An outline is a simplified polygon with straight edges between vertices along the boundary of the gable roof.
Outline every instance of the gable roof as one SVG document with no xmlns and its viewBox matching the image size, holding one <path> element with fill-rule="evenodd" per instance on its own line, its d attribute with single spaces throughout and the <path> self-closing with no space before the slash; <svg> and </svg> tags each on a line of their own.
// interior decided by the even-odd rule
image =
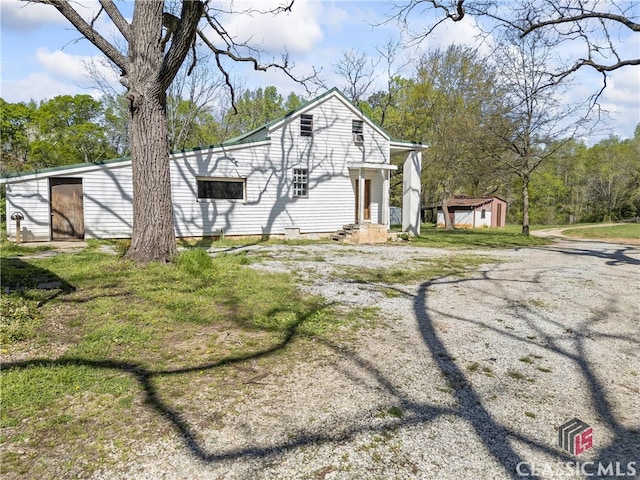
<svg viewBox="0 0 640 480">
<path fill-rule="evenodd" d="M 318 105 L 331 98 L 337 98 L 349 109 L 360 118 L 367 121 L 369 125 L 390 141 L 391 146 L 406 148 L 425 148 L 426 146 L 418 142 L 398 140 L 394 138 L 381 127 L 376 124 L 367 114 L 354 105 L 335 87 L 304 103 L 299 107 L 251 131 L 226 140 L 218 144 L 214 144 L 207 147 L 199 147 L 170 152 L 171 154 L 182 153 L 188 153 L 219 148 L 226 148 L 270 140 L 269 133 L 280 127 L 292 117 L 303 114 Z M 83 170 L 118 163 L 124 163 L 132 161 L 130 157 L 116 159 L 47 168 L 39 170 L 6 174 L 0 176 L 0 183 L 7 183 L 12 179 L 27 180 L 23 177 L 46 175 L 69 170 Z"/>
<path fill-rule="evenodd" d="M 228 140 L 222 143 L 223 146 L 233 145 L 247 142 L 268 140 L 270 132 L 278 128 L 285 123 L 291 118 L 296 116 L 301 115 L 327 100 L 334 97 L 338 99 L 357 116 L 367 120 L 367 123 L 389 140 L 393 140 L 391 136 L 385 130 L 380 127 L 362 111 L 354 106 L 336 87 L 335 87 L 304 103 L 299 107 L 274 120 L 251 131 Z"/>
<path fill-rule="evenodd" d="M 495 198 L 504 202 L 501 198 L 494 196 L 473 197 L 465 196 L 453 196 L 447 203 L 447 207 L 450 208 L 460 207 L 467 208 L 474 208 L 482 206 L 491 203 Z M 435 208 L 433 207 L 442 208 L 442 202 L 440 202 L 428 208 Z"/>
</svg>

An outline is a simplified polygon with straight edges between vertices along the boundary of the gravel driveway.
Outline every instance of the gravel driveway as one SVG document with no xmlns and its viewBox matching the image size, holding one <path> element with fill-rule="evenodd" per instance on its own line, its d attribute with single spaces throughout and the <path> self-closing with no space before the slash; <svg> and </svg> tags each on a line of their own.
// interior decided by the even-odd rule
<svg viewBox="0 0 640 480">
<path fill-rule="evenodd" d="M 311 246 L 262 246 L 247 254 L 274 257 L 256 264 L 256 268 L 295 270 L 303 275 L 302 288 L 344 305 L 378 307 L 381 318 L 356 341 L 318 342 L 316 351 L 299 360 L 295 369 L 283 371 L 248 389 L 241 399 L 223 407 L 234 411 L 222 423 L 204 428 L 189 424 L 190 440 L 177 436 L 141 446 L 123 467 L 95 473 L 93 478 L 162 479 L 410 479 L 599 478 L 621 474 L 634 479 L 640 471 L 640 339 L 638 317 L 640 293 L 640 250 L 631 246 L 561 240 L 551 246 L 510 250 L 465 250 L 463 254 L 485 255 L 488 262 L 468 276 L 439 278 L 422 284 L 384 285 L 341 280 L 342 272 L 355 268 L 403 268 L 427 259 L 462 252 L 409 246 L 405 244 L 378 246 L 315 245 Z M 576 417 L 592 427 L 593 447 L 576 456 L 558 447 L 558 427 Z"/>
</svg>

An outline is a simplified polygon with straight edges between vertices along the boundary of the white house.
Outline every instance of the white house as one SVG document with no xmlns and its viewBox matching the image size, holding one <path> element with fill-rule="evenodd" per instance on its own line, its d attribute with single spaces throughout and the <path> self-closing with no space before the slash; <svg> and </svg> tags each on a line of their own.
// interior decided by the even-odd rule
<svg viewBox="0 0 640 480">
<path fill-rule="evenodd" d="M 407 155 L 404 168 L 403 231 L 419 234 L 420 216 L 420 174 L 422 145 L 394 140 L 357 109 L 337 89 L 332 89 L 282 118 L 246 134 L 208 148 L 171 153 L 171 184 L 176 237 L 202 237 L 228 235 L 330 234 L 346 224 L 387 228 L 390 222 L 389 207 L 390 172 L 398 167 L 390 163 L 390 153 L 403 152 Z M 76 238 L 128 238 L 132 230 L 132 174 L 130 158 L 52 168 L 23 174 L 4 176 L 0 182 L 6 184 L 8 238 L 15 241 L 17 223 L 11 219 L 14 214 L 22 214 L 20 225 L 22 241 L 43 241 Z"/>
</svg>

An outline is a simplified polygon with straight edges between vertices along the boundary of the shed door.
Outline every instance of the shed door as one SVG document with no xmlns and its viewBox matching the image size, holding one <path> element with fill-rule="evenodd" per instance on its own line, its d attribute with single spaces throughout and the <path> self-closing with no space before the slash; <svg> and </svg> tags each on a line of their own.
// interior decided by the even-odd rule
<svg viewBox="0 0 640 480">
<path fill-rule="evenodd" d="M 82 178 L 50 178 L 50 185 L 51 213 L 51 240 L 63 240 L 84 239 L 84 227 L 83 194 Z"/>
</svg>

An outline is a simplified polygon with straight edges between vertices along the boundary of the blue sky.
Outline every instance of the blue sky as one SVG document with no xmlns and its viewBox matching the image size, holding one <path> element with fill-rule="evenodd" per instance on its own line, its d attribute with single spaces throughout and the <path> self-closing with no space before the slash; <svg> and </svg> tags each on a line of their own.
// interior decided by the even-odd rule
<svg viewBox="0 0 640 480">
<path fill-rule="evenodd" d="M 328 86 L 339 86 L 340 80 L 335 73 L 333 65 L 347 49 L 356 49 L 376 56 L 375 48 L 399 36 L 399 27 L 394 23 L 377 26 L 392 10 L 393 2 L 355 0 L 347 1 L 315 0 L 296 0 L 292 13 L 278 16 L 234 16 L 226 25 L 229 30 L 245 36 L 263 49 L 262 60 L 270 61 L 286 48 L 301 74 L 310 71 L 312 66 L 323 71 L 321 75 Z M 47 99 L 60 94 L 99 93 L 87 78 L 85 65 L 88 60 L 100 58 L 99 52 L 78 34 L 53 7 L 29 4 L 15 0 L 0 0 L 1 27 L 1 73 L 0 96 L 10 102 Z M 640 66 L 613 72 L 601 100 L 601 105 L 609 111 L 610 118 L 602 126 L 607 128 L 589 142 L 595 141 L 611 132 L 623 138 L 632 136 L 635 127 L 640 121 Z M 477 27 L 471 17 L 462 22 L 440 27 L 433 36 L 416 47 L 403 48 L 398 64 L 414 60 L 431 48 L 457 43 L 476 44 Z M 255 72 L 246 68 L 232 67 L 232 75 L 248 88 L 275 84 L 283 95 L 293 90 L 303 94 L 302 88 L 277 71 L 265 73 Z M 592 94 L 600 85 L 600 77 L 591 71 L 583 70 L 574 77 L 571 91 L 572 99 L 581 100 Z M 630 56 L 640 57 L 640 41 L 637 35 L 617 38 L 618 46 Z M 98 0 L 84 0 L 74 3 L 81 6 L 87 17 L 95 10 Z M 412 27 L 416 30 L 430 21 L 427 15 L 413 18 Z M 125 16 L 131 15 L 131 2 L 119 1 Z M 407 77 L 412 75 L 412 62 L 401 72 Z M 105 35 L 115 35 L 113 27 L 104 24 Z M 384 77 L 381 64 L 379 81 L 381 87 Z"/>
</svg>

